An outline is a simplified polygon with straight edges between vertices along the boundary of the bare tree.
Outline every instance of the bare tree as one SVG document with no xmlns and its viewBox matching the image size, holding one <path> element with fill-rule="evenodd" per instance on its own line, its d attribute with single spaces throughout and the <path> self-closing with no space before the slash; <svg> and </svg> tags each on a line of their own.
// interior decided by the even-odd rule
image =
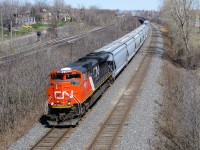
<svg viewBox="0 0 200 150">
<path fill-rule="evenodd" d="M 0 19 L 1 23 L 0 21 L 1 25 L 1 36 L 3 40 L 3 33 L 4 35 L 3 30 L 3 6 L 1 2 L 0 7 Z"/>
<path fill-rule="evenodd" d="M 11 31 L 11 23 L 13 18 L 12 14 L 12 10 L 13 6 L 11 2 L 12 1 L 2 1 L 2 7 L 3 21 L 3 26 L 7 28 L 8 28 L 9 32 Z"/>
<path fill-rule="evenodd" d="M 180 47 L 188 54 L 189 54 L 191 50 L 189 44 L 189 37 L 191 29 L 190 30 L 189 24 L 190 26 L 191 11 L 193 8 L 194 4 L 194 0 L 164 0 L 163 6 L 161 10 L 162 15 L 162 19 L 165 21 L 172 31 L 172 34 L 174 34 L 174 37 L 178 37 L 181 43 L 182 43 L 183 47 Z"/>
<path fill-rule="evenodd" d="M 38 22 L 42 21 L 42 14 L 45 8 L 46 9 L 48 6 L 47 0 L 35 0 L 35 5 L 32 9 L 33 13 L 33 16 L 37 17 L 36 18 L 36 22 Z"/>
</svg>

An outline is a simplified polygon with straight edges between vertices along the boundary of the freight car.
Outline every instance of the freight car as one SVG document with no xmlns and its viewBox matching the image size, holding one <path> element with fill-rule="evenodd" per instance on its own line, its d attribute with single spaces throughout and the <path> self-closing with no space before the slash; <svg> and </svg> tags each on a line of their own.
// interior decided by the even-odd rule
<svg viewBox="0 0 200 150">
<path fill-rule="evenodd" d="M 114 79 L 117 76 L 133 57 L 137 52 L 145 40 L 148 34 L 149 28 L 148 20 L 147 22 L 146 20 L 144 25 L 142 25 L 130 33 L 115 41 L 95 51 L 96 52 L 103 52 L 101 51 L 107 52 L 109 53 L 108 64 L 111 66 L 112 70 L 112 75 Z"/>
<path fill-rule="evenodd" d="M 48 113 L 49 114 L 45 115 L 46 121 L 46 125 L 76 125 L 80 119 L 90 107 L 114 80 L 133 57 L 136 53 L 145 40 L 148 34 L 149 30 L 149 22 L 145 20 L 144 24 L 139 27 L 130 33 L 111 43 L 89 54 L 75 62 L 59 70 L 54 71 L 50 72 L 50 83 L 47 88 L 48 102 Z"/>
</svg>

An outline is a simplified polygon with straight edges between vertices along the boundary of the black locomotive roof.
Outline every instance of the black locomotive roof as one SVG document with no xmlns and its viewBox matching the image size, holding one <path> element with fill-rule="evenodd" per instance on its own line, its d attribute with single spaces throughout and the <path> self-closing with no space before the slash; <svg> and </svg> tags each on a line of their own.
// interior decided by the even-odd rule
<svg viewBox="0 0 200 150">
<path fill-rule="evenodd" d="M 109 54 L 105 52 L 97 52 L 95 53 L 91 53 L 87 55 L 86 56 L 81 58 L 77 61 L 73 63 L 68 65 L 67 67 L 69 67 L 73 69 L 74 70 L 78 70 L 82 72 L 86 72 L 86 71 L 91 69 L 107 60 L 109 56 Z"/>
<path fill-rule="evenodd" d="M 104 51 L 100 52 L 97 52 L 91 53 L 85 56 L 85 58 L 89 58 L 96 59 L 99 63 L 100 64 L 105 61 L 109 58 L 109 54 L 106 52 L 102 52 Z"/>
<path fill-rule="evenodd" d="M 83 59 L 79 60 L 67 66 L 73 69 L 74 70 L 78 70 L 82 72 L 87 72 L 85 71 L 89 70 L 98 64 L 98 61 L 97 61 L 93 59 Z"/>
</svg>

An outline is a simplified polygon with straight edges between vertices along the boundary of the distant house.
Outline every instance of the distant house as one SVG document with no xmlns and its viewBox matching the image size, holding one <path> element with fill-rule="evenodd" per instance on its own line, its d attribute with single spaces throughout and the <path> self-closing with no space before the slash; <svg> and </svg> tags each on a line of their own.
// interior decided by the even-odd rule
<svg viewBox="0 0 200 150">
<path fill-rule="evenodd" d="M 196 27 L 200 27 L 200 18 L 197 14 L 196 17 L 195 25 Z"/>
<path fill-rule="evenodd" d="M 44 13 L 43 12 L 42 18 L 42 22 L 45 23 L 50 23 L 51 21 L 52 14 L 48 12 Z"/>
<path fill-rule="evenodd" d="M 51 20 L 56 17 L 58 20 L 57 16 L 58 17 L 58 15 L 55 14 L 57 13 L 44 12 L 46 13 L 43 13 L 42 17 L 42 21 L 45 23 L 51 23 Z M 59 13 L 59 20 L 60 19 L 66 22 L 68 20 L 70 20 L 71 16 L 67 13 Z"/>
<path fill-rule="evenodd" d="M 36 23 L 35 18 L 36 17 L 28 17 L 22 16 L 18 16 L 17 18 L 16 16 L 15 22 L 17 26 L 27 25 L 31 25 Z"/>
</svg>

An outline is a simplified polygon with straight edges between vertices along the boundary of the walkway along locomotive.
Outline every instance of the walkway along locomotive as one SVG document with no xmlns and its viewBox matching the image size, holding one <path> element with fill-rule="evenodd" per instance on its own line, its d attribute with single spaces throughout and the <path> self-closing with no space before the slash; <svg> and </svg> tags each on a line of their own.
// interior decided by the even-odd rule
<svg viewBox="0 0 200 150">
<path fill-rule="evenodd" d="M 139 27 L 130 33 L 111 43 L 89 54 L 75 62 L 59 70 L 50 72 L 50 83 L 47 88 L 48 102 L 48 113 L 45 117 L 45 121 L 46 125 L 76 125 L 80 119 L 90 107 L 114 80 L 133 57 L 136 53 L 147 37 L 149 30 L 149 22 L 145 20 L 144 24 Z"/>
</svg>

